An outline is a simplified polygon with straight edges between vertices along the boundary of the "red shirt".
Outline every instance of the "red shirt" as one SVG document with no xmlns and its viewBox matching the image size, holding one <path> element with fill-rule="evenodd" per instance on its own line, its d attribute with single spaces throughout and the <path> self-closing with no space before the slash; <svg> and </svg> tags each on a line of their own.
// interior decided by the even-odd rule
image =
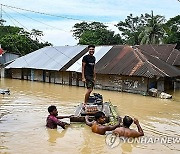
<svg viewBox="0 0 180 154">
<path fill-rule="evenodd" d="M 58 125 L 62 127 L 64 126 L 63 122 L 61 122 L 61 121 L 57 119 L 58 118 L 53 115 L 49 115 L 47 118 L 46 123 L 46 125 L 48 128 L 55 129 L 57 128 L 57 124 Z"/>
</svg>

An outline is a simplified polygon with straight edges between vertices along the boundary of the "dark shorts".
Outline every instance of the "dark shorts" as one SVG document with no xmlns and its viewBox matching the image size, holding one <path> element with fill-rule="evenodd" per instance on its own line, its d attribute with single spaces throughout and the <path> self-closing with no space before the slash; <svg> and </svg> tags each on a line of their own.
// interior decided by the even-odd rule
<svg viewBox="0 0 180 154">
<path fill-rule="evenodd" d="M 93 89 L 94 87 L 94 81 L 93 77 L 91 77 L 87 76 L 86 79 L 86 85 L 87 89 L 91 89 L 89 88 Z"/>
</svg>

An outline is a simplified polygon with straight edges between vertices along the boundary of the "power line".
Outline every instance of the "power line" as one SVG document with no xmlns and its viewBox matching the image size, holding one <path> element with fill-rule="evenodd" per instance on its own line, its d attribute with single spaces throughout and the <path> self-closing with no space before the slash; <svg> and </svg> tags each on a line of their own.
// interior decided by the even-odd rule
<svg viewBox="0 0 180 154">
<path fill-rule="evenodd" d="M 93 19 L 93 21 L 91 20 L 87 21 L 89 20 L 83 20 L 78 18 L 66 17 L 64 16 L 51 14 L 37 11 L 26 9 L 12 6 L 1 4 L 3 6 L 10 8 L 12 8 L 25 11 L 34 13 L 48 16 L 56 17 L 65 19 L 78 21 L 85 22 L 95 22 Z M 110 24 L 114 26 L 114 24 L 112 23 L 106 22 L 102 22 L 100 23 L 106 24 Z M 100 22 L 101 21 L 96 21 L 96 22 Z"/>
<path fill-rule="evenodd" d="M 9 19 L 9 21 L 10 19 L 15 26 L 17 25 L 15 24 L 14 23 L 8 16 L 9 16 L 23 27 L 25 27 L 23 28 L 29 31 L 28 29 L 16 20 L 9 15 L 3 10 L 3 11 L 5 14 Z M 49 57 L 50 57 L 50 59 L 54 60 L 58 65 L 60 63 L 58 62 L 57 61 L 48 55 L 44 52 L 42 53 L 44 53 Z M 36 47 L 40 48 L 36 45 L 38 44 L 35 44 L 34 41 L 33 43 L 31 39 L 29 39 L 33 45 L 34 44 Z M 24 58 L 26 62 L 28 65 L 29 67 L 29 65 L 25 58 Z M 22 55 L 19 50 L 18 51 L 21 55 L 22 57 Z M 15 47 L 17 48 L 16 44 Z M 9 32 L 9 31 L 7 28 L 8 32 Z M 11 39 L 12 39 L 12 38 L 11 37 Z M 15 43 L 14 42 L 14 44 L 15 44 Z M 32 50 L 33 50 L 33 49 L 32 48 Z M 61 66 L 62 66 L 62 65 L 61 64 Z"/>
<path fill-rule="evenodd" d="M 24 26 L 24 25 L 21 24 L 20 22 L 17 21 L 18 21 L 5 12 L 4 10 L 3 11 L 9 19 L 9 20 L 11 20 L 13 24 L 16 26 L 16 24 L 14 24 L 14 22 L 9 17 L 11 17 L 14 21 L 16 21 L 17 23 L 20 24 L 24 29 L 26 29 L 27 31 L 30 31 L 28 30 L 29 29 Z M 63 54 L 65 57 L 69 58 L 71 60 L 72 58 L 63 53 L 64 53 L 59 50 L 51 45 L 50 45 L 51 47 L 54 48 L 56 51 L 58 51 L 59 53 Z M 49 56 L 48 54 L 45 53 L 47 56 L 50 57 L 50 59 L 54 60 L 57 64 L 60 64 L 61 66 L 64 66 L 60 64 L 60 63 L 55 60 L 56 60 Z M 37 44 L 35 44 L 34 42 L 32 42 L 32 40 L 30 39 L 31 42 L 36 46 L 39 48 L 37 45 Z M 42 40 L 43 42 L 46 42 L 40 38 L 39 39 Z M 80 63 L 77 64 L 82 65 Z M 21 54 L 18 49 L 18 51 Z M 9 16 L 9 17 L 8 16 Z M 12 38 L 11 39 L 12 39 Z M 17 48 L 17 47 L 16 47 Z M 33 50 L 33 49 L 32 49 Z M 43 52 L 44 53 L 44 52 Z M 27 62 L 27 61 L 26 61 Z M 27 63 L 28 64 L 28 63 Z"/>
<path fill-rule="evenodd" d="M 75 18 L 67 17 L 59 15 L 55 15 L 47 13 L 37 11 L 26 9 L 21 8 L 7 5 L 1 4 L 3 6 L 10 8 L 12 8 L 25 11 L 34 13 L 39 14 L 50 16 L 61 18 L 67 19 L 70 20 L 82 21 L 86 21 L 81 19 Z M 89 22 L 91 22 L 90 20 Z"/>
<path fill-rule="evenodd" d="M 61 29 L 50 25 L 42 22 L 38 20 L 32 18 L 23 14 L 22 14 L 19 12 L 12 9 L 10 9 L 21 15 L 25 17 L 40 23 L 44 25 L 48 26 L 55 29 L 69 33 L 73 33 L 72 32 Z"/>
</svg>

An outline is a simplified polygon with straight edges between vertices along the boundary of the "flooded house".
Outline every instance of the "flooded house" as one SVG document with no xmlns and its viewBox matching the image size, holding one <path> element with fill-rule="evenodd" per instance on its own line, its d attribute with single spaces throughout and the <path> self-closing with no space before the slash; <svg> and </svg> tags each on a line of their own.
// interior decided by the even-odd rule
<svg viewBox="0 0 180 154">
<path fill-rule="evenodd" d="M 179 50 L 173 49 L 174 45 L 157 46 L 157 50 L 154 50 L 156 46 L 133 46 L 133 47 L 126 45 L 117 45 L 115 46 L 98 46 L 96 47 L 94 56 L 96 57 L 96 67 L 97 79 L 95 84 L 95 88 L 109 90 L 122 91 L 142 94 L 143 95 L 148 95 L 149 89 L 154 88 L 161 92 L 171 89 L 179 87 L 179 82 L 177 81 L 180 76 L 180 70 L 178 69 L 179 63 Z M 87 46 L 78 45 L 80 46 L 70 46 L 46 47 L 33 52 L 17 59 L 6 67 L 8 77 L 15 79 L 27 80 L 44 82 L 68 85 L 73 86 L 86 86 L 81 80 L 81 71 L 82 59 L 84 55 L 88 54 Z M 165 51 L 166 56 L 162 55 L 165 53 L 162 51 Z M 168 49 L 171 47 L 172 50 Z"/>
<path fill-rule="evenodd" d="M 4 67 L 6 66 L 19 57 L 19 55 L 14 53 L 10 53 L 5 51 L 1 48 L 1 44 L 0 47 L 0 77 L 4 77 L 5 71 Z"/>
</svg>

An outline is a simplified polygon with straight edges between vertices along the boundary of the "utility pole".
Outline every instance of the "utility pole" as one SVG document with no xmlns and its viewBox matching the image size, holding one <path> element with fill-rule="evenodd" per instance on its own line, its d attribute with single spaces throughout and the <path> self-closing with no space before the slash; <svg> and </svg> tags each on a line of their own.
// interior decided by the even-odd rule
<svg viewBox="0 0 180 154">
<path fill-rule="evenodd" d="M 2 21 L 2 3 L 1 5 L 1 11 L 0 20 L 0 24 L 3 24 L 1 23 Z"/>
<path fill-rule="evenodd" d="M 2 8 L 2 4 L 1 4 L 0 17 L 0 26 L 3 26 L 3 22 L 7 22 L 3 19 L 2 12 L 3 12 Z"/>
</svg>

